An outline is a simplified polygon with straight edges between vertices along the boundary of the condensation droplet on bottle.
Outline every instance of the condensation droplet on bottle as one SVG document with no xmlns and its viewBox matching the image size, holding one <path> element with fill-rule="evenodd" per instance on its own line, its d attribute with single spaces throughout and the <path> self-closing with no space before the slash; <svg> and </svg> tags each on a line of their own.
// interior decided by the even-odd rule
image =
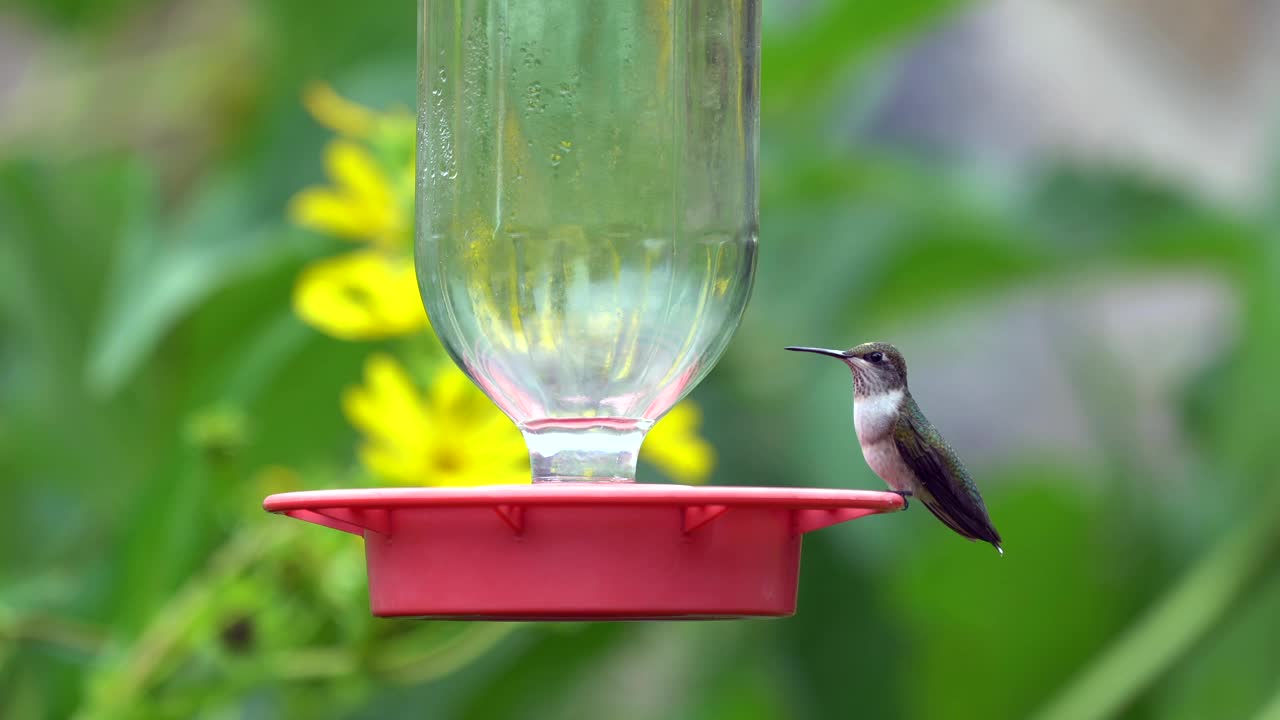
<svg viewBox="0 0 1280 720">
<path fill-rule="evenodd" d="M 536 56 L 534 49 L 535 42 L 530 41 L 521 44 L 519 51 L 522 57 L 522 65 L 527 69 L 532 69 L 541 65 L 541 61 Z"/>
<path fill-rule="evenodd" d="M 527 86 L 525 96 L 525 107 L 527 111 L 536 112 L 541 112 L 546 109 L 546 105 L 543 101 L 543 87 L 540 82 L 534 81 Z"/>
</svg>

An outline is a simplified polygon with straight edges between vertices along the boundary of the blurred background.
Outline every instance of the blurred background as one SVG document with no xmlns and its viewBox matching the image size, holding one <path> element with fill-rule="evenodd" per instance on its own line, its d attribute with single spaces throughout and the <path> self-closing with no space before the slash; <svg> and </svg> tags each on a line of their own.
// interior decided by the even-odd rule
<svg viewBox="0 0 1280 720">
<path fill-rule="evenodd" d="M 308 325 L 293 308 L 295 281 L 308 266 L 348 246 L 289 217 L 291 197 L 324 182 L 335 115 L 303 106 L 322 81 L 365 107 L 406 114 L 414 103 L 414 4 L 323 0 L 8 0 L 0 5 L 0 482 L 7 511 L 0 525 L 0 717 L 7 718 L 821 718 L 1280 718 L 1280 49 L 1280 3 L 1255 0 L 995 0 L 778 0 L 765 6 L 760 265 L 751 306 L 723 361 L 692 397 L 703 413 L 699 434 L 716 449 L 710 483 L 880 488 L 852 437 L 848 374 L 839 364 L 782 352 L 784 344 L 844 347 L 871 339 L 895 341 L 911 361 L 914 396 L 971 467 L 1006 542 L 1006 557 L 960 540 L 920 509 L 839 526 L 807 537 L 798 616 L 777 621 L 516 626 L 370 619 L 358 540 L 260 512 L 269 491 L 383 482 L 357 459 L 361 430 L 343 416 L 343 390 L 359 384 L 381 338 L 341 339 Z M 425 341 L 395 346 L 401 357 L 434 352 Z M 681 477 L 656 461 L 648 479 Z"/>
</svg>

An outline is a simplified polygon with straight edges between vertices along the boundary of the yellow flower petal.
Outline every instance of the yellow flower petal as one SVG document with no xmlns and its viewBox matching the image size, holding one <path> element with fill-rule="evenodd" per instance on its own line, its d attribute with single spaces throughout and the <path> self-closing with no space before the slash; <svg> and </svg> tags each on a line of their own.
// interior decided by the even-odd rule
<svg viewBox="0 0 1280 720">
<path fill-rule="evenodd" d="M 343 399 L 344 413 L 366 439 L 360 450 L 360 461 L 372 472 L 388 482 L 413 485 L 473 485 L 529 482 L 530 476 L 527 451 L 520 432 L 456 367 L 448 366 L 438 371 L 427 394 L 421 393 L 399 362 L 390 356 L 378 354 L 367 360 L 363 385 L 348 390 Z"/>
<path fill-rule="evenodd" d="M 402 200 L 396 192 L 394 181 L 364 146 L 347 140 L 336 140 L 325 149 L 326 172 L 334 184 L 332 188 L 307 188 L 294 197 L 287 211 L 292 221 L 304 227 L 344 238 L 366 240 L 390 250 L 404 250 L 407 243 L 407 230 L 409 223 L 407 200 Z"/>
<path fill-rule="evenodd" d="M 406 451 L 411 449 L 396 445 L 381 445 L 370 442 L 361 446 L 359 456 L 362 464 L 375 474 L 395 484 L 406 485 L 418 485 L 425 474 L 425 465 L 422 458 Z"/>
<path fill-rule="evenodd" d="M 713 446 L 697 434 L 701 419 L 701 410 L 692 401 L 684 401 L 667 413 L 649 432 L 642 449 L 642 457 L 657 466 L 673 479 L 685 483 L 701 483 L 706 481 L 714 467 L 716 458 Z"/>
<path fill-rule="evenodd" d="M 349 389 L 343 396 L 343 408 L 352 424 L 370 434 L 390 436 L 399 433 L 409 435 L 425 435 L 432 431 L 424 402 L 404 368 L 391 356 L 379 353 L 370 357 L 366 363 L 364 387 Z"/>
<path fill-rule="evenodd" d="M 381 218 L 391 225 L 396 221 L 395 204 L 391 182 L 370 152 L 360 145 L 349 141 L 338 140 L 330 143 L 325 152 L 325 162 L 327 173 L 337 186 L 362 205 L 371 218 Z"/>
<path fill-rule="evenodd" d="M 377 123 L 377 115 L 369 109 L 342 97 L 329 84 L 316 82 L 309 85 L 304 92 L 303 103 L 308 112 L 321 124 L 345 136 L 357 138 L 367 137 L 373 130 Z"/>
<path fill-rule="evenodd" d="M 294 223 L 305 228 L 347 239 L 366 239 L 369 232 L 369 226 L 361 209 L 356 205 L 354 200 L 327 188 L 312 187 L 302 190 L 293 197 L 288 208 L 289 219 Z"/>
<path fill-rule="evenodd" d="M 465 374 L 455 368 L 449 368 L 440 371 L 436 376 L 428 392 L 429 402 L 434 410 L 444 413 L 453 412 L 464 405 L 469 392 L 474 390 L 471 382 Z"/>
<path fill-rule="evenodd" d="M 293 300 L 295 311 L 304 321 L 331 336 L 345 340 L 374 340 L 406 334 L 428 327 L 428 320 L 420 301 L 412 263 L 406 259 L 391 257 L 376 251 L 358 251 L 318 261 L 304 268 L 295 286 Z"/>
</svg>

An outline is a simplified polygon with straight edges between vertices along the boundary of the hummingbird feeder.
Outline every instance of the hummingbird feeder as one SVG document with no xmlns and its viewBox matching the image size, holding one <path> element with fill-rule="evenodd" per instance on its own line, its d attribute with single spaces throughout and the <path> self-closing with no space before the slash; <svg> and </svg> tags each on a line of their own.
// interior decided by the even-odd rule
<svg viewBox="0 0 1280 720">
<path fill-rule="evenodd" d="M 636 459 L 647 430 L 708 373 L 723 351 L 748 301 L 756 262 L 757 233 L 760 0 L 542 0 L 524 3 L 423 0 L 420 19 L 416 258 L 420 288 L 433 328 L 452 358 L 522 430 L 530 451 L 533 484 L 445 488 L 332 490 L 268 496 L 265 509 L 364 537 L 374 615 L 521 620 L 707 618 L 791 615 L 795 610 L 802 534 L 830 525 L 903 507 L 900 496 L 888 492 L 754 487 L 699 487 L 635 483 Z"/>
</svg>

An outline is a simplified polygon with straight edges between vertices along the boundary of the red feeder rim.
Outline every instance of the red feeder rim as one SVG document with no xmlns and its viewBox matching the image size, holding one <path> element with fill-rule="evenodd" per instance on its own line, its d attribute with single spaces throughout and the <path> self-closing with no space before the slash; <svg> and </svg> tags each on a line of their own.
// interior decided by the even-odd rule
<svg viewBox="0 0 1280 720">
<path fill-rule="evenodd" d="M 699 487 L 647 484 L 547 483 L 469 487 L 354 489 L 295 492 L 273 495 L 264 500 L 264 509 L 365 537 L 372 611 L 375 615 L 500 620 L 701 619 L 792 615 L 795 611 L 802 534 L 865 516 L 903 509 L 902 497 L 879 491 L 749 487 Z"/>
</svg>

